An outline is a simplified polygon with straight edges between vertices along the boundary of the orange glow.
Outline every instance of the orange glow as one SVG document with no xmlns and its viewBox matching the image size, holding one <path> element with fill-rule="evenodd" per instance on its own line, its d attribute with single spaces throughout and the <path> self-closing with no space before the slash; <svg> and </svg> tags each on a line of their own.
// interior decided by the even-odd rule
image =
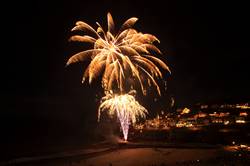
<svg viewBox="0 0 250 166">
<path fill-rule="evenodd" d="M 246 112 L 240 112 L 240 116 L 248 116 L 248 113 Z"/>
<path fill-rule="evenodd" d="M 235 123 L 244 124 L 247 122 L 245 120 L 239 119 L 235 121 L 237 122 Z"/>
<path fill-rule="evenodd" d="M 186 108 L 184 108 L 181 113 L 182 114 L 188 114 L 190 111 L 190 109 Z"/>
<path fill-rule="evenodd" d="M 243 105 L 238 104 L 237 103 L 236 108 L 245 109 L 250 109 L 250 106 L 248 106 L 248 102 L 247 104 L 241 104 Z"/>
</svg>

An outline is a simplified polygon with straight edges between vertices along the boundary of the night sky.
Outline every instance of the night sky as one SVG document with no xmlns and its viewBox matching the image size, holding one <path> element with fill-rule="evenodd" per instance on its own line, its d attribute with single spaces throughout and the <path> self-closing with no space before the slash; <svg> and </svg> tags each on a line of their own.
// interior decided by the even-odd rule
<svg viewBox="0 0 250 166">
<path fill-rule="evenodd" d="M 149 2 L 139 1 L 107 1 L 103 2 L 91 1 L 87 2 L 83 1 L 62 2 L 58 3 L 52 2 L 48 2 L 18 3 L 12 6 L 13 16 L 10 20 L 12 25 L 14 38 L 9 43 L 12 47 L 6 58 L 10 60 L 6 65 L 5 73 L 7 77 L 7 86 L 4 90 L 4 95 L 12 95 L 22 97 L 59 96 L 63 96 L 63 93 L 77 93 L 88 86 L 83 87 L 78 83 L 80 82 L 82 70 L 79 64 L 68 68 L 64 68 L 67 59 L 74 53 L 81 50 L 81 46 L 74 43 L 69 43 L 68 39 L 71 34 L 70 30 L 74 25 L 77 20 L 82 20 L 94 26 L 96 21 L 106 26 L 106 12 L 111 12 L 118 27 L 127 19 L 133 16 L 139 17 L 139 20 L 135 26 L 138 30 L 156 35 L 162 42 L 158 45 L 164 54 L 163 58 L 168 64 L 172 71 L 172 75 L 168 78 L 169 90 L 169 94 L 173 95 L 180 104 L 184 104 L 215 99 L 226 99 L 230 98 L 238 100 L 249 97 L 249 70 L 248 63 L 249 55 L 247 34 L 249 30 L 247 26 L 247 11 L 243 4 L 238 4 L 230 2 L 224 3 L 185 2 L 179 3 L 171 1 L 162 2 L 160 1 Z"/>
<path fill-rule="evenodd" d="M 96 119 L 96 111 L 102 90 L 97 82 L 90 86 L 86 84 L 80 84 L 83 70 L 80 64 L 73 65 L 65 69 L 65 63 L 70 56 L 86 47 L 75 43 L 69 43 L 68 38 L 72 35 L 70 30 L 78 20 L 85 21 L 94 27 L 97 20 L 101 25 L 106 26 L 106 15 L 109 10 L 113 16 L 115 24 L 119 27 L 126 19 L 134 16 L 140 18 L 134 27 L 142 32 L 154 34 L 161 42 L 158 46 L 163 53 L 161 57 L 170 67 L 172 75 L 167 77 L 168 87 L 165 97 L 173 96 L 179 106 L 183 106 L 203 102 L 219 102 L 223 101 L 244 102 L 250 100 L 249 57 L 249 29 L 247 25 L 249 21 L 247 5 L 236 2 L 225 1 L 224 3 L 214 2 L 192 1 L 179 2 L 173 1 L 138 1 L 134 0 L 128 1 L 113 1 L 109 0 L 101 1 L 58 1 L 58 3 L 50 1 L 28 2 L 10 2 L 8 13 L 4 14 L 6 22 L 2 25 L 4 35 L 8 38 L 4 41 L 7 45 L 7 51 L 3 54 L 2 65 L 2 85 L 1 97 L 5 107 L 1 112 L 4 122 L 11 120 L 12 129 L 16 128 L 15 123 L 21 124 L 24 117 L 28 121 L 25 128 L 37 120 L 41 120 L 41 127 L 45 121 L 55 121 L 61 125 L 79 126 L 88 117 Z M 142 103 L 153 99 L 144 98 L 139 96 Z"/>
</svg>

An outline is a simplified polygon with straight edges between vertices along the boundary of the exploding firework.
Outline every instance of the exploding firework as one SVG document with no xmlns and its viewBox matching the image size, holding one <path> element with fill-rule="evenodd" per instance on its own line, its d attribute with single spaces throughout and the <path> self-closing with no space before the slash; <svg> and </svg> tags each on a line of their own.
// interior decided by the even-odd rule
<svg viewBox="0 0 250 166">
<path fill-rule="evenodd" d="M 168 66 L 161 60 L 154 55 L 162 53 L 154 44 L 154 42 L 160 42 L 154 35 L 141 33 L 132 28 L 138 19 L 133 17 L 124 22 L 119 31 L 115 31 L 114 20 L 109 12 L 107 15 L 107 22 L 108 24 L 106 32 L 101 25 L 97 22 L 97 28 L 96 30 L 85 22 L 77 21 L 75 26 L 71 31 L 83 31 L 85 34 L 77 35 L 73 35 L 69 41 L 73 41 L 93 44 L 91 48 L 92 49 L 84 50 L 70 57 L 66 65 L 69 65 L 77 62 L 90 61 L 89 65 L 84 72 L 82 82 L 88 79 L 89 84 L 100 75 L 102 79 L 102 86 L 106 95 L 102 99 L 98 112 L 98 120 L 100 119 L 100 115 L 102 111 L 106 110 L 111 117 L 115 115 L 119 119 L 125 140 L 127 140 L 129 125 L 135 123 L 140 118 L 145 118 L 147 110 L 137 102 L 134 95 L 136 91 L 132 89 L 138 85 L 144 95 L 146 95 L 146 86 L 152 86 L 156 87 L 158 94 L 162 95 L 157 80 L 159 78 L 164 78 L 159 68 L 160 67 L 170 72 Z"/>
<path fill-rule="evenodd" d="M 152 42 L 160 42 L 154 35 L 141 33 L 132 28 L 138 19 L 133 17 L 124 22 L 119 31 L 115 31 L 113 19 L 110 13 L 107 13 L 107 19 L 108 27 L 106 33 L 98 21 L 97 24 L 98 28 L 96 30 L 86 23 L 81 21 L 78 21 L 72 31 L 82 31 L 90 35 L 73 35 L 70 39 L 70 41 L 85 42 L 90 43 L 93 45 L 92 49 L 87 50 L 77 53 L 69 58 L 67 65 L 78 62 L 81 62 L 89 59 L 90 63 L 84 72 L 82 82 L 83 82 L 88 78 L 89 83 L 102 74 L 102 85 L 105 91 L 115 90 L 116 89 L 120 92 L 126 92 L 126 86 L 130 89 L 138 84 L 145 96 L 146 92 L 146 85 L 150 86 L 154 84 L 160 96 L 160 89 L 156 81 L 156 78 L 162 78 L 162 74 L 160 70 L 157 66 L 158 65 L 167 70 L 170 71 L 167 65 L 161 60 L 152 54 L 161 54 L 161 51 Z"/>
<path fill-rule="evenodd" d="M 134 96 L 135 94 L 135 90 L 131 91 L 127 94 L 117 95 L 112 93 L 112 91 L 105 94 L 107 95 L 102 98 L 102 101 L 98 111 L 98 121 L 100 118 L 101 111 L 108 110 L 108 114 L 112 117 L 112 116 L 116 115 L 121 125 L 121 128 L 123 132 L 124 139 L 126 142 L 128 134 L 129 126 L 132 122 L 133 125 L 139 118 L 145 118 L 147 111 L 147 110 L 136 101 Z"/>
</svg>

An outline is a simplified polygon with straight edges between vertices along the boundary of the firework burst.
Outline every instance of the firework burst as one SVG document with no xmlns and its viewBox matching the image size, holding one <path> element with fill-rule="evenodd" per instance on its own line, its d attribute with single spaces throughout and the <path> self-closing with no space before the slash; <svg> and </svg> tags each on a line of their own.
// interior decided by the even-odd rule
<svg viewBox="0 0 250 166">
<path fill-rule="evenodd" d="M 90 43 L 93 45 L 92 49 L 87 50 L 77 53 L 69 58 L 67 65 L 78 62 L 81 62 L 89 59 L 90 63 L 84 72 L 82 82 L 83 82 L 88 78 L 89 83 L 102 74 L 102 85 L 105 91 L 108 91 L 117 89 L 121 92 L 126 92 L 126 85 L 130 88 L 135 86 L 139 83 L 141 89 L 144 95 L 146 91 L 145 85 L 154 85 L 156 88 L 159 95 L 161 94 L 160 89 L 155 79 L 158 78 L 162 78 L 162 74 L 160 70 L 157 66 L 158 65 L 167 70 L 170 71 L 166 64 L 158 58 L 152 55 L 156 53 L 161 54 L 161 51 L 152 43 L 156 42 L 160 42 L 154 35 L 141 33 L 132 28 L 138 19 L 133 17 L 124 22 L 119 31 L 116 32 L 113 19 L 109 12 L 107 16 L 108 27 L 106 33 L 101 25 L 97 22 L 97 30 L 96 30 L 86 23 L 81 21 L 78 21 L 72 31 L 83 31 L 90 35 L 73 35 L 70 39 L 70 41 L 85 42 Z"/>
<path fill-rule="evenodd" d="M 131 124 L 132 124 L 136 123 L 139 118 L 145 118 L 147 111 L 147 110 L 136 101 L 134 95 L 135 95 L 135 91 L 133 90 L 126 94 L 120 95 L 113 94 L 112 91 L 106 94 L 107 95 L 102 98 L 102 101 L 98 111 L 98 121 L 100 118 L 101 111 L 108 110 L 108 113 L 112 118 L 115 114 L 119 120 L 123 133 L 124 139 L 126 142 L 128 134 L 129 126 Z"/>
<path fill-rule="evenodd" d="M 153 44 L 156 42 L 160 42 L 154 35 L 141 33 L 134 29 L 133 26 L 138 19 L 133 17 L 123 23 L 119 31 L 115 30 L 114 22 L 110 13 L 107 14 L 107 21 L 108 25 L 106 31 L 97 21 L 97 29 L 95 29 L 83 21 L 77 21 L 72 31 L 83 31 L 84 35 L 73 35 L 70 39 L 70 41 L 80 42 L 93 44 L 92 45 L 91 49 L 81 51 L 70 57 L 67 62 L 66 66 L 74 63 L 86 61 L 90 62 L 84 72 L 82 82 L 88 79 L 89 84 L 98 77 L 102 77 L 102 85 L 105 95 L 102 99 L 98 112 L 98 121 L 102 112 L 106 110 L 111 117 L 115 115 L 119 120 L 123 132 L 124 140 L 127 140 L 129 128 L 130 125 L 136 123 L 141 118 L 145 118 L 147 110 L 136 101 L 135 96 L 136 91 L 130 89 L 136 89 L 138 85 L 144 95 L 146 95 L 146 86 L 154 86 L 156 89 L 159 95 L 162 95 L 158 84 L 156 80 L 163 77 L 159 67 L 158 66 L 170 72 L 168 66 L 161 60 L 154 55 L 162 52 Z"/>
</svg>

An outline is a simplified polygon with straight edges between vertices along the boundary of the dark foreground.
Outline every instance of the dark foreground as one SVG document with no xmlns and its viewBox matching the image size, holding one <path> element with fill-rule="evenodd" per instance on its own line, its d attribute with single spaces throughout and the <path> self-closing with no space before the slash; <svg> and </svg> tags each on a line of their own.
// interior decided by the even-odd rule
<svg viewBox="0 0 250 166">
<path fill-rule="evenodd" d="M 6 141 L 3 147 L 1 146 L 2 158 L 0 165 L 35 166 L 112 166 L 148 166 L 157 165 L 161 166 L 168 165 L 202 165 L 206 166 L 211 165 L 235 165 L 239 166 L 250 165 L 250 141 L 249 125 L 231 126 L 220 126 L 216 125 L 205 128 L 188 128 L 174 129 L 167 131 L 145 131 L 137 133 L 131 130 L 129 137 L 129 143 L 117 143 L 117 136 L 103 139 L 89 135 L 85 135 L 81 137 L 77 135 L 73 135 L 66 139 L 62 137 L 55 137 L 43 142 L 37 142 L 30 138 L 25 139 L 27 142 L 20 140 L 21 135 L 14 141 Z M 41 138 L 37 140 L 45 140 Z M 89 141 L 85 140 L 89 137 Z"/>
<path fill-rule="evenodd" d="M 24 157 L 1 163 L 1 165 L 9 165 L 32 166 L 112 166 L 154 166 L 177 165 L 202 165 L 206 166 L 211 165 L 250 165 L 250 149 L 238 146 L 218 146 L 203 144 L 178 144 L 156 143 L 145 143 L 134 143 L 110 145 L 106 144 L 93 145 L 93 147 L 75 151 L 70 151 L 47 155 L 32 157 Z"/>
</svg>

